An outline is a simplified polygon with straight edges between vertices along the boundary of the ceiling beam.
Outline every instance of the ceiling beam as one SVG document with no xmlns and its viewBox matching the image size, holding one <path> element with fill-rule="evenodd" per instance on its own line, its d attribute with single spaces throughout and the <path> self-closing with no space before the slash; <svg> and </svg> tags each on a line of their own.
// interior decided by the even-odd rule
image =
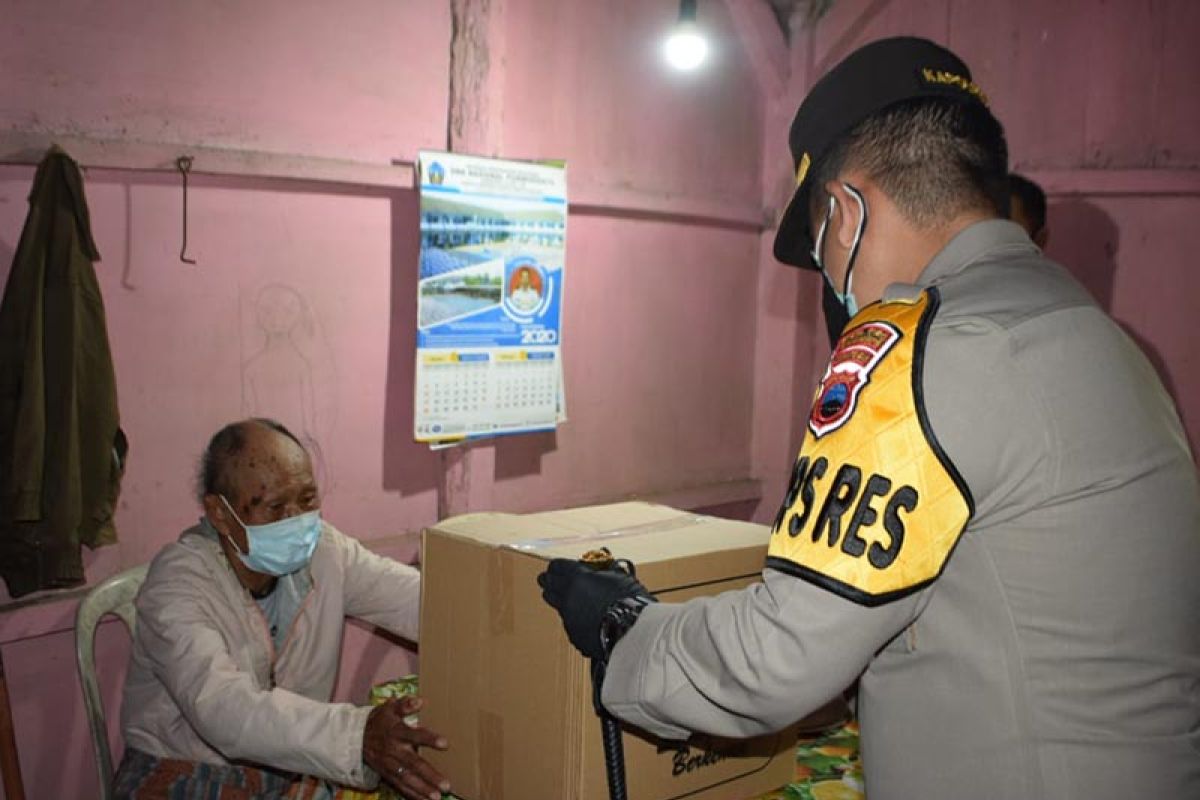
<svg viewBox="0 0 1200 800">
<path fill-rule="evenodd" d="M 790 54 L 787 40 L 767 0 L 724 0 L 738 36 L 765 98 L 779 98 L 787 88 L 789 74 Z"/>
</svg>

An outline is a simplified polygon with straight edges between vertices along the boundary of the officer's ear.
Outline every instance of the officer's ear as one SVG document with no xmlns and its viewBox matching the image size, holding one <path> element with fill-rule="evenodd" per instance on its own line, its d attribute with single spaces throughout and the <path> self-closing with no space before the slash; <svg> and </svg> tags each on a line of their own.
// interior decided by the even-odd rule
<svg viewBox="0 0 1200 800">
<path fill-rule="evenodd" d="M 864 212 L 857 199 L 843 181 L 830 181 L 825 186 L 826 191 L 835 201 L 834 208 L 826 234 L 827 239 L 833 239 L 841 249 L 848 250 L 852 247 L 859 228 L 861 217 Z"/>
<path fill-rule="evenodd" d="M 1040 249 L 1045 250 L 1048 240 L 1048 227 L 1043 226 L 1031 237 L 1033 241 Z"/>
</svg>

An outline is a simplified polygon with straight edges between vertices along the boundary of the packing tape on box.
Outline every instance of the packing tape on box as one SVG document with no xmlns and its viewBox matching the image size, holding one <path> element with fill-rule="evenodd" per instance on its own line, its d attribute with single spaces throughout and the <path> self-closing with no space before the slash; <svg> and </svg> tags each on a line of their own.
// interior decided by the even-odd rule
<svg viewBox="0 0 1200 800">
<path fill-rule="evenodd" d="M 678 516 L 633 526 L 582 534 L 559 537 L 533 538 L 505 544 L 502 548 L 525 552 L 532 552 L 545 548 L 568 544 L 584 544 L 605 543 L 609 541 L 674 530 L 712 521 L 712 517 L 690 514 L 682 514 Z"/>
<path fill-rule="evenodd" d="M 479 773 L 481 797 L 490 800 L 504 800 L 504 762 L 504 720 L 499 714 L 479 710 L 476 717 L 477 727 L 478 755 L 476 766 Z"/>
<path fill-rule="evenodd" d="M 490 632 L 494 635 L 510 633 L 515 629 L 515 615 L 512 588 L 514 581 L 511 557 L 501 557 L 500 550 L 493 550 L 490 555 L 487 570 L 488 595 L 492 600 L 488 607 L 488 622 Z"/>
</svg>

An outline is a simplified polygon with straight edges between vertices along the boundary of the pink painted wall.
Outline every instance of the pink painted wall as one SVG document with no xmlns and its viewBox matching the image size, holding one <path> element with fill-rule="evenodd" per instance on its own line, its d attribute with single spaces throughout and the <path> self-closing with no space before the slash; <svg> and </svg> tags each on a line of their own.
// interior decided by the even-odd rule
<svg viewBox="0 0 1200 800">
<path fill-rule="evenodd" d="M 748 226 L 713 226 L 664 217 L 653 210 L 665 198 L 692 209 L 722 205 L 759 208 L 758 164 L 762 101 L 721 4 L 713 3 L 705 13 L 717 38 L 715 71 L 685 77 L 662 68 L 657 47 L 678 9 L 668 2 L 566 3 L 508 0 L 505 69 L 500 105 L 502 153 L 518 157 L 550 156 L 566 158 L 575 215 L 569 222 L 564 354 L 569 422 L 556 432 L 496 444 L 494 507 L 519 511 L 587 503 L 629 494 L 652 495 L 750 477 L 755 320 L 754 266 L 758 253 L 758 231 Z M 628 203 L 643 205 L 614 215 L 591 211 L 591 204 Z"/>
<path fill-rule="evenodd" d="M 107 139 L 181 143 L 368 160 L 410 157 L 415 149 L 444 142 L 450 12 L 448 3 L 344 0 L 333 13 L 325 3 L 276 0 L 252 3 L 156 3 L 149 0 L 118 0 L 106 3 L 41 0 L 8 4 L 0 36 L 4 94 L 0 106 L 5 127 L 87 135 Z"/>
<path fill-rule="evenodd" d="M 1190 439 L 1193 455 L 1200 457 L 1200 352 L 1191 331 L 1200 299 L 1200 278 L 1191 255 L 1200 249 L 1200 231 L 1194 222 L 1200 218 L 1200 187 L 1183 196 L 1170 196 L 1142 189 L 1128 194 L 1071 194 L 1051 191 L 1048 218 L 1051 233 L 1046 252 L 1069 268 L 1140 346 L 1157 369 L 1164 384 L 1175 400 Z"/>
<path fill-rule="evenodd" d="M 785 131 L 800 96 L 829 63 L 869 37 L 906 32 L 934 36 L 963 51 L 1009 127 L 1014 160 L 1052 188 L 1052 247 L 1098 294 L 1111 285 L 1112 313 L 1157 352 L 1195 440 L 1200 426 L 1200 386 L 1186 322 L 1199 288 L 1184 256 L 1196 249 L 1196 193 L 1185 172 L 1198 166 L 1195 41 L 1200 23 L 1193 4 L 947 0 L 840 0 L 816 26 L 796 25 L 790 47 L 761 0 L 702 2 L 701 17 L 717 38 L 715 69 L 685 77 L 663 71 L 653 48 L 678 7 L 668 0 L 492 0 L 485 26 L 488 67 L 471 98 L 451 98 L 451 3 L 362 0 L 346 3 L 166 4 L 137 0 L 82 5 L 58 1 L 16 5 L 0 28 L 0 131 L 63 133 L 124 142 L 234 148 L 388 164 L 427 148 L 445 149 L 456 102 L 488 111 L 453 140 L 504 157 L 567 158 L 572 203 L 564 349 L 569 420 L 555 433 L 506 439 L 477 448 L 467 491 L 445 478 L 449 461 L 410 442 L 417 199 L 410 189 L 254 178 L 196 177 L 190 198 L 192 267 L 179 263 L 179 189 L 171 173 L 90 169 L 88 189 L 131 459 L 118 516 L 121 542 L 89 555 L 92 580 L 147 559 L 197 515 L 189 490 L 194 461 L 206 437 L 222 422 L 255 411 L 281 416 L 319 441 L 328 518 L 382 551 L 405 560 L 415 555 L 414 536 L 446 506 L 524 511 L 643 495 L 765 520 L 774 515 L 824 353 L 815 277 L 774 263 L 762 221 L 779 212 L 791 189 Z M 70 622 L 76 599 L 68 597 L 21 608 L 0 607 L 0 638 L 29 797 L 91 798 L 95 783 L 74 670 Z M 415 656 L 356 626 L 347 632 L 338 696 L 361 697 L 371 682 L 413 668 Z M 0 279 L 17 245 L 32 168 L 0 166 Z M 98 639 L 105 699 L 116 704 L 129 643 L 119 624 L 107 623 Z M 283 350 L 269 350 L 264 326 L 281 315 L 290 333 Z M 264 364 L 284 375 L 264 396 L 257 375 Z"/>
<path fill-rule="evenodd" d="M 721 42 L 717 72 L 685 79 L 663 72 L 653 47 L 676 13 L 669 3 L 509 2 L 495 4 L 491 150 L 505 156 L 567 158 L 573 204 L 564 352 L 570 420 L 556 433 L 495 442 L 493 474 L 472 477 L 493 483 L 496 508 L 528 510 L 674 492 L 695 505 L 756 502 L 757 493 L 708 492 L 707 486 L 751 481 L 760 145 L 763 101 L 723 7 L 715 5 L 708 21 Z M 179 262 L 180 193 L 176 174 L 92 168 L 87 185 L 125 428 L 132 450 L 117 518 L 121 543 L 87 555 L 92 581 L 147 559 L 198 516 L 190 493 L 195 460 L 206 438 L 223 422 L 252 412 L 277 416 L 318 441 L 327 518 L 382 551 L 406 560 L 415 556 L 415 532 L 436 519 L 444 483 L 442 458 L 410 442 L 417 239 L 415 194 L 411 189 L 196 175 L 189 198 L 191 267 Z M 109 4 L 27 3 L 10 10 L 0 34 L 0 131 L 63 134 L 123 142 L 136 156 L 137 142 L 242 149 L 386 164 L 412 160 L 419 148 L 446 149 L 449 112 L 451 5 L 445 2 L 257 3 L 251 8 L 122 0 Z M 75 673 L 70 628 L 76 597 L 0 609 L 0 649 L 7 672 L 27 797 L 94 797 L 95 779 Z M 371 682 L 415 669 L 416 656 L 354 626 L 347 633 L 337 696 L 362 698 Z M 32 166 L 0 166 L 0 280 L 4 279 L 23 224 Z M 129 640 L 119 623 L 105 623 L 98 639 L 101 683 L 109 707 L 118 704 Z M 266 330 L 282 324 L 289 336 L 269 340 Z"/>
</svg>

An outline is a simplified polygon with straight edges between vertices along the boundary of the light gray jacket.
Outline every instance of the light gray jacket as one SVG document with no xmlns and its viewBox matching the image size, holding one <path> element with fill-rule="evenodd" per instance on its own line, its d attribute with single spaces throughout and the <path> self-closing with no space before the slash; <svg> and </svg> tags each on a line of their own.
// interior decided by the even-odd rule
<svg viewBox="0 0 1200 800">
<path fill-rule="evenodd" d="M 418 633 L 420 576 L 415 569 L 374 554 L 326 522 L 310 565 L 311 586 L 277 654 L 261 610 L 238 580 L 217 542 L 195 526 L 159 553 L 136 600 L 137 626 L 122 707 L 122 727 L 126 744 L 152 755 L 218 764 L 245 761 L 358 786 L 372 786 L 378 778 L 362 761 L 363 732 L 370 708 L 330 702 L 339 661 L 344 618 L 352 615 L 415 642 Z"/>
<path fill-rule="evenodd" d="M 1064 270 L 1044 259 L 1019 228 L 1005 221 L 987 221 L 965 229 L 927 266 L 918 283 L 937 287 L 942 301 L 929 333 L 923 375 L 929 424 L 974 495 L 975 512 L 940 577 L 923 590 L 877 607 L 862 606 L 793 576 L 767 568 L 763 584 L 713 599 L 649 607 L 615 649 L 603 691 L 604 704 L 618 716 L 663 737 L 681 737 L 691 730 L 738 736 L 775 730 L 813 710 L 861 675 L 859 702 L 867 795 L 873 800 L 1084 800 L 1139 797 L 1200 798 L 1200 497 L 1196 469 L 1173 405 L 1143 354 Z M 889 294 L 910 295 L 912 287 L 896 286 Z"/>
</svg>

